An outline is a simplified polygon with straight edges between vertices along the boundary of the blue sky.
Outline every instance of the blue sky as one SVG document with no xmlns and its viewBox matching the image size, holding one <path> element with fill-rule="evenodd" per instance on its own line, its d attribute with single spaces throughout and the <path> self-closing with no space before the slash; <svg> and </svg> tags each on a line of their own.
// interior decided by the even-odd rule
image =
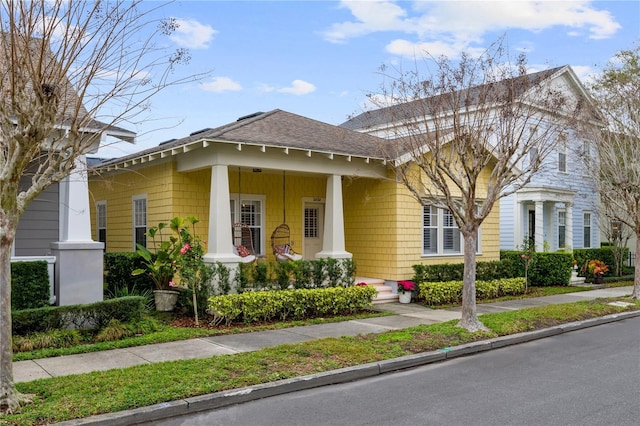
<svg viewBox="0 0 640 426">
<path fill-rule="evenodd" d="M 516 0 L 494 1 L 479 0 L 459 1 L 360 1 L 175 1 L 161 9 L 161 17 L 176 19 L 180 26 L 167 43 L 176 48 L 185 47 L 191 51 L 191 62 L 177 70 L 177 76 L 210 71 L 209 75 L 200 81 L 169 88 L 154 98 L 144 123 L 125 126 L 139 134 L 137 145 L 120 143 L 102 149 L 98 154 L 104 157 L 116 157 L 154 146 L 168 139 L 183 137 L 196 130 L 223 125 L 253 112 L 280 109 L 332 124 L 341 124 L 351 115 L 362 112 L 367 93 L 378 89 L 382 81 L 377 71 L 380 66 L 411 61 L 425 50 L 436 56 L 443 54 L 454 59 L 463 51 L 481 51 L 504 34 L 512 54 L 526 52 L 531 72 L 569 63 L 584 82 L 619 50 L 630 48 L 640 41 L 640 2 L 636 0 L 622 1 L 538 1 Z"/>
</svg>

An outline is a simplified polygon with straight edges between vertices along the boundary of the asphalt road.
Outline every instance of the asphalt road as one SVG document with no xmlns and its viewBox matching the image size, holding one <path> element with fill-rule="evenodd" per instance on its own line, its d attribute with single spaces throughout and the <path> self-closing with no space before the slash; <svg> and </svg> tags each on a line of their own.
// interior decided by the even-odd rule
<svg viewBox="0 0 640 426">
<path fill-rule="evenodd" d="M 638 317 L 522 344 L 351 383 L 330 386 L 268 398 L 222 409 L 157 422 L 153 425 L 280 425 L 443 425 L 452 426 L 475 425 L 581 425 L 640 425 L 640 317 Z"/>
</svg>

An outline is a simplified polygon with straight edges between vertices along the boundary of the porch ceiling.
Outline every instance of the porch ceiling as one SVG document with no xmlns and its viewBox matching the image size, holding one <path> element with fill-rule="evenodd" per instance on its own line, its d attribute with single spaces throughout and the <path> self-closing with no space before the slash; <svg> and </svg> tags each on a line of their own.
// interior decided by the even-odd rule
<svg viewBox="0 0 640 426">
<path fill-rule="evenodd" d="M 556 187 L 540 186 L 535 186 L 531 187 L 527 187 L 517 192 L 517 201 L 520 203 L 529 201 L 532 202 L 550 202 L 569 203 L 573 203 L 574 198 L 576 191 Z"/>
</svg>

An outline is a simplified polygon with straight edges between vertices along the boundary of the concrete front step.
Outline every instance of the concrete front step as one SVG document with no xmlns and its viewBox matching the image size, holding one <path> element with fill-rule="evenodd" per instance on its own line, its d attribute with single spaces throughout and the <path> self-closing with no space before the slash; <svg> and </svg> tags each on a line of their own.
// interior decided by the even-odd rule
<svg viewBox="0 0 640 426">
<path fill-rule="evenodd" d="M 361 283 L 363 282 L 374 287 L 378 293 L 374 298 L 373 303 L 375 304 L 397 302 L 399 298 L 397 293 L 394 293 L 392 287 L 385 284 L 385 281 L 381 279 L 360 277 L 356 277 L 356 283 Z"/>
</svg>

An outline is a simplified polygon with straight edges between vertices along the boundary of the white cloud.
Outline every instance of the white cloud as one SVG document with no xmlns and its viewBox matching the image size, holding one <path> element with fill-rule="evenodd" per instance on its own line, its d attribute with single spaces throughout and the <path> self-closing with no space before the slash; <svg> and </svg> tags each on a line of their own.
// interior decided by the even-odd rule
<svg viewBox="0 0 640 426">
<path fill-rule="evenodd" d="M 197 21 L 192 19 L 176 19 L 177 29 L 170 35 L 170 39 L 180 46 L 195 49 L 205 49 L 208 47 L 208 43 L 212 40 L 214 35 L 218 32 L 208 25 L 204 25 Z"/>
<path fill-rule="evenodd" d="M 621 27 L 607 10 L 598 10 L 589 0 L 563 1 L 551 1 L 519 0 L 503 1 L 469 0 L 467 1 L 415 1 L 411 10 L 403 9 L 400 4 L 389 1 L 342 1 L 340 7 L 349 9 L 353 16 L 354 20 L 335 24 L 323 33 L 325 39 L 331 42 L 344 42 L 351 38 L 382 31 L 402 33 L 415 36 L 416 40 L 396 40 L 387 46 L 388 51 L 396 54 L 414 56 L 414 51 L 423 51 L 429 47 L 429 53 L 435 56 L 449 52 L 469 51 L 469 47 L 483 42 L 483 37 L 490 32 L 504 32 L 514 29 L 523 30 L 537 33 L 552 28 L 566 28 L 567 34 L 574 36 L 585 36 L 591 39 L 600 39 L 612 37 Z"/>
<path fill-rule="evenodd" d="M 230 91 L 238 91 L 242 90 L 242 86 L 238 83 L 230 78 L 226 77 L 217 77 L 212 80 L 213 81 L 201 83 L 200 86 L 203 90 L 212 92 L 219 93 Z"/>
<path fill-rule="evenodd" d="M 277 91 L 281 93 L 285 93 L 297 95 L 303 95 L 308 94 L 313 92 L 317 89 L 313 84 L 306 82 L 302 80 L 294 80 L 291 86 L 278 89 Z"/>
</svg>

